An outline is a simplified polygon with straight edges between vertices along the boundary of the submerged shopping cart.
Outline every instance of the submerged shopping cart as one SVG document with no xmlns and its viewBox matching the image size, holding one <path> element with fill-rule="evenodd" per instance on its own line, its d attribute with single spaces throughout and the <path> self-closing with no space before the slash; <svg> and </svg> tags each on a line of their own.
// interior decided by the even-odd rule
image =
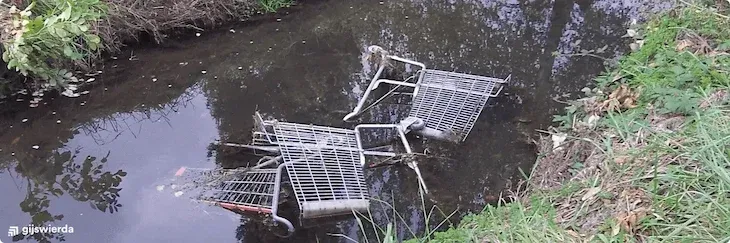
<svg viewBox="0 0 730 243">
<path fill-rule="evenodd" d="M 400 87 L 412 88 L 412 105 L 409 115 L 398 123 L 398 129 L 404 133 L 412 132 L 429 138 L 457 143 L 464 141 L 476 122 L 489 98 L 497 97 L 511 78 L 511 75 L 503 79 L 429 69 L 422 63 L 388 54 L 384 49 L 378 46 L 369 46 L 368 50 L 378 63 L 378 69 L 367 89 L 352 112 L 345 116 L 343 120 L 348 121 L 364 112 L 363 107 L 371 92 L 379 87 L 383 83 L 391 84 Z M 398 62 L 413 65 L 419 68 L 415 75 L 405 80 L 382 79 L 383 71 L 394 62 Z M 370 105 L 375 105 L 384 99 L 388 93 Z"/>
<path fill-rule="evenodd" d="M 350 214 L 354 211 L 363 211 L 369 208 L 368 193 L 363 173 L 365 155 L 396 156 L 395 152 L 362 149 L 360 140 L 359 129 L 373 127 L 368 125 L 358 126 L 355 130 L 313 125 L 300 124 L 263 119 L 258 112 L 254 117 L 255 125 L 252 144 L 223 143 L 222 145 L 245 148 L 272 155 L 253 167 L 240 169 L 240 173 L 217 185 L 204 200 L 241 214 L 259 214 L 270 215 L 274 221 L 287 227 L 290 235 L 295 229 L 291 221 L 278 215 L 278 211 L 283 179 L 286 176 L 296 199 L 301 219 L 309 219 Z M 384 125 L 372 125 L 379 128 Z"/>
</svg>

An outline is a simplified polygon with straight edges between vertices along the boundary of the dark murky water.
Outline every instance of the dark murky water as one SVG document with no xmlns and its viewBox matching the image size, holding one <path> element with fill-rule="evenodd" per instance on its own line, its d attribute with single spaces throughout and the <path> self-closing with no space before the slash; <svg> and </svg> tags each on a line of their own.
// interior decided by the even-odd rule
<svg viewBox="0 0 730 243">
<path fill-rule="evenodd" d="M 165 47 L 135 49 L 108 63 L 89 95 L 74 99 L 58 98 L 31 110 L 19 101 L 3 102 L 0 124 L 0 231 L 10 226 L 45 225 L 74 227 L 73 234 L 37 234 L 25 238 L 35 241 L 102 242 L 259 242 L 280 241 L 256 223 L 244 223 L 239 216 L 214 207 L 193 203 L 166 190 L 158 191 L 155 186 L 168 182 L 180 166 L 210 168 L 240 164 L 235 150 L 208 150 L 209 145 L 216 140 L 245 142 L 250 138 L 251 116 L 256 109 L 283 120 L 341 127 L 355 126 L 340 120 L 354 105 L 375 70 L 362 59 L 365 46 L 376 44 L 437 69 L 500 77 L 513 74 L 513 82 L 504 96 L 491 101 L 465 143 L 457 146 L 430 141 L 421 145 L 440 158 L 424 159 L 420 164 L 430 190 L 426 207 L 434 203 L 447 214 L 458 209 L 453 222 L 466 213 L 480 210 L 484 205 L 493 201 L 520 176 L 519 169 L 528 170 L 536 157 L 529 141 L 536 128 L 545 128 L 560 106 L 553 97 L 578 90 L 604 69 L 601 59 L 569 54 L 608 46 L 602 56 L 613 59 L 625 50 L 626 43 L 621 38 L 630 19 L 667 6 L 640 0 L 564 1 L 454 1 L 405 0 L 380 3 L 376 1 L 326 1 L 293 10 L 279 21 L 267 20 L 247 26 L 235 26 L 211 32 Z M 405 167 L 385 167 L 366 171 L 371 195 L 394 205 L 404 220 L 397 230 L 402 238 L 410 236 L 408 228 L 423 233 L 425 220 L 414 174 Z M 360 229 L 353 219 L 318 227 L 300 228 L 290 242 L 342 241 L 330 234 L 343 234 L 358 240 Z M 378 106 L 365 115 L 362 121 L 390 123 L 408 108 L 393 104 Z M 392 212 L 383 204 L 374 202 L 372 216 L 380 224 L 386 224 Z M 5 242 L 17 241 L 3 234 L 0 239 Z"/>
</svg>

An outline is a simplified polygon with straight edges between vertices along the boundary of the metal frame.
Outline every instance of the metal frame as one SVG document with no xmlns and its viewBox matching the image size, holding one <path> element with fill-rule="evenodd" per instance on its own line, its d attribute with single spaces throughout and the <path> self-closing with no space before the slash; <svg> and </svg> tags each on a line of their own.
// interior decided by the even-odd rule
<svg viewBox="0 0 730 243">
<path fill-rule="evenodd" d="M 220 145 L 250 149 L 279 155 L 248 169 L 235 180 L 225 181 L 217 191 L 220 195 L 211 199 L 215 204 L 230 210 L 270 214 L 274 221 L 285 225 L 290 235 L 295 231 L 290 221 L 278 215 L 279 194 L 282 180 L 282 172 L 285 168 L 296 198 L 302 219 L 309 219 L 347 214 L 353 211 L 364 211 L 369 207 L 368 191 L 364 180 L 362 148 L 356 130 L 266 120 L 257 112 L 254 117 L 255 125 L 252 144 L 248 145 L 231 143 L 221 143 Z M 280 164 L 274 169 L 262 169 L 276 164 Z M 234 193 L 234 200 L 229 200 Z"/>
<path fill-rule="evenodd" d="M 490 97 L 497 97 L 503 89 L 505 84 L 511 80 L 511 75 L 504 79 L 493 78 L 467 74 L 429 69 L 422 63 L 389 54 L 379 46 L 369 46 L 368 51 L 373 55 L 379 55 L 380 61 L 378 69 L 365 92 L 352 112 L 346 115 L 342 120 L 349 121 L 363 112 L 363 107 L 371 92 L 379 87 L 381 83 L 393 84 L 413 88 L 412 98 L 413 104 L 408 118 L 404 119 L 401 123 L 407 122 L 411 125 L 406 127 L 401 126 L 404 132 L 413 132 L 426 137 L 458 143 L 464 141 L 472 129 L 483 108 Z M 387 64 L 391 60 L 417 66 L 421 68 L 416 72 L 418 77 L 414 83 L 403 80 L 392 80 L 380 78 Z M 439 119 L 431 115 L 440 114 Z M 493 90 L 497 85 L 500 89 Z M 382 98 L 372 104 L 377 104 Z M 455 127 L 459 131 L 453 131 Z M 447 118 L 451 122 L 446 122 Z"/>
<path fill-rule="evenodd" d="M 294 163 L 297 161 L 281 163 L 283 157 L 277 156 L 250 168 L 227 170 L 221 170 L 225 173 L 238 173 L 242 174 L 236 178 L 224 181 L 218 185 L 219 189 L 213 189 L 213 195 L 208 196 L 203 198 L 203 202 L 210 203 L 235 212 L 248 212 L 262 214 L 270 214 L 272 218 L 275 222 L 280 223 L 287 227 L 287 234 L 283 237 L 288 237 L 292 235 L 294 231 L 294 227 L 291 221 L 278 215 L 278 207 L 280 198 L 282 170 L 288 164 Z M 229 146 L 240 147 L 239 144 L 225 143 L 220 145 Z M 175 175 L 180 176 L 187 168 L 183 167 Z M 270 167 L 275 164 L 280 163 L 274 168 L 263 169 L 265 167 Z"/>
<path fill-rule="evenodd" d="M 349 213 L 354 209 L 366 210 L 369 205 L 367 189 L 365 183 L 363 168 L 360 164 L 355 132 L 351 130 L 320 126 L 281 122 L 274 122 L 273 127 L 277 141 L 270 140 L 271 144 L 277 144 L 285 161 L 302 161 L 287 165 L 286 168 L 300 208 L 302 218 L 313 218 L 341 214 L 345 212 Z"/>
<path fill-rule="evenodd" d="M 217 190 L 219 196 L 208 199 L 215 204 L 226 209 L 233 211 L 237 210 L 257 213 L 270 214 L 274 221 L 283 224 L 287 227 L 287 233 L 284 237 L 291 236 L 295 230 L 293 224 L 288 219 L 278 216 L 278 209 L 281 186 L 281 174 L 283 169 L 287 163 L 282 163 L 275 169 L 254 169 L 244 172 L 246 174 L 264 174 L 263 178 L 259 175 L 256 179 L 268 179 L 264 181 L 258 180 L 244 180 L 248 177 L 243 177 L 239 180 L 225 181 L 223 190 Z M 263 192 L 260 189 L 271 189 L 271 193 Z M 247 200 L 243 203 L 235 199 L 242 199 Z M 258 198 L 258 204 L 252 202 Z M 235 188 L 226 187 L 233 184 Z M 254 189 L 251 191 L 240 189 Z M 264 199 L 270 197 L 268 200 Z M 271 204 L 264 204 L 267 202 Z"/>
<path fill-rule="evenodd" d="M 360 124 L 355 127 L 355 133 L 357 140 L 357 145 L 360 153 L 360 157 L 361 165 L 365 167 L 366 161 L 365 155 L 376 156 L 381 156 L 394 157 L 399 155 L 393 152 L 368 151 L 363 148 L 361 136 L 361 131 L 365 129 L 395 129 L 397 132 L 401 142 L 406 150 L 406 154 L 411 154 L 412 150 L 408 141 L 407 142 L 406 133 L 407 129 L 400 124 Z M 428 190 L 426 185 L 421 174 L 420 170 L 416 161 L 410 161 L 406 163 L 416 174 L 420 185 L 426 194 L 428 194 Z"/>
<path fill-rule="evenodd" d="M 361 132 L 368 129 L 394 129 L 407 154 L 413 153 L 405 134 L 411 132 L 430 138 L 455 142 L 465 141 L 489 98 L 498 96 L 511 78 L 500 79 L 467 74 L 427 69 L 425 64 L 388 54 L 381 47 L 372 46 L 367 49 L 380 57 L 379 67 L 364 94 L 352 112 L 342 119 L 348 121 L 362 113 L 364 104 L 371 92 L 384 83 L 413 88 L 412 97 L 413 105 L 408 117 L 395 124 L 359 124 L 353 130 L 338 128 L 265 120 L 257 111 L 254 117 L 255 126 L 252 143 L 248 145 L 227 143 L 221 145 L 250 149 L 259 152 L 278 155 L 244 171 L 236 179 L 224 181 L 212 201 L 225 209 L 270 214 L 275 223 L 286 225 L 289 237 L 294 231 L 294 227 L 290 221 L 278 215 L 278 208 L 282 177 L 282 171 L 286 168 L 300 211 L 301 218 L 305 219 L 339 215 L 353 211 L 365 210 L 369 207 L 368 192 L 364 181 L 363 168 L 366 163 L 366 156 L 379 156 L 394 157 L 399 155 L 394 152 L 376 151 L 363 148 Z M 390 60 L 418 66 L 417 81 L 380 79 L 383 72 Z M 416 161 L 410 161 L 406 164 L 415 171 L 422 189 L 429 193 Z M 279 165 L 274 168 L 266 168 L 274 165 Z M 380 102 L 386 95 L 372 105 Z"/>
<path fill-rule="evenodd" d="M 351 151 L 355 151 L 359 154 L 359 158 L 361 167 L 366 165 L 366 156 L 373 156 L 396 157 L 399 153 L 367 150 L 363 146 L 361 132 L 366 129 L 395 129 L 401 142 L 406 150 L 406 154 L 412 154 L 412 149 L 406 137 L 406 133 L 408 133 L 412 124 L 408 123 L 409 119 L 398 124 L 360 124 L 356 126 L 354 130 L 311 125 L 306 125 L 291 123 L 287 123 L 276 121 L 265 121 L 257 111 L 255 116 L 256 124 L 262 132 L 253 134 L 257 136 L 265 137 L 268 144 L 278 145 L 280 149 L 284 146 L 289 145 L 294 145 L 318 149 L 323 148 L 333 148 L 325 144 L 321 144 L 317 139 L 311 136 L 303 140 L 296 138 L 290 134 L 276 133 L 277 127 L 287 126 L 298 127 L 307 127 L 313 129 L 318 129 L 324 131 L 335 131 L 343 134 L 354 135 L 353 139 L 347 139 L 346 148 L 338 148 Z M 427 195 L 428 189 L 426 185 L 416 161 L 410 161 L 406 163 L 416 174 L 420 185 Z M 273 151 L 273 148 L 269 147 L 265 150 Z M 356 147 L 353 147 L 352 141 L 355 142 Z"/>
</svg>

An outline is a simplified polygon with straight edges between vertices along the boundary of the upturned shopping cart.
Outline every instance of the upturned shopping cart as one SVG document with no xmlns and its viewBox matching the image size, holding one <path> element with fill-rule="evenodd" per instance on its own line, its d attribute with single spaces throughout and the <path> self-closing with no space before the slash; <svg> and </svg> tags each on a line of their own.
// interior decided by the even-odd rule
<svg viewBox="0 0 730 243">
<path fill-rule="evenodd" d="M 205 199 L 222 207 L 242 214 L 253 213 L 269 215 L 274 221 L 287 227 L 289 234 L 294 233 L 294 227 L 291 221 L 278 215 L 281 187 L 285 175 L 297 201 L 301 220 L 350 214 L 354 211 L 363 211 L 369 208 L 368 192 L 363 173 L 364 154 L 397 155 L 393 152 L 367 151 L 362 149 L 357 130 L 266 120 L 257 112 L 254 117 L 255 125 L 252 144 L 244 144 L 224 143 L 220 145 L 245 148 L 266 154 L 274 154 L 253 167 L 239 169 L 243 172 L 217 185 L 210 196 Z"/>
<path fill-rule="evenodd" d="M 412 95 L 411 109 L 407 117 L 401 120 L 398 127 L 403 133 L 412 132 L 430 138 L 458 143 L 464 141 L 476 122 L 488 100 L 499 95 L 511 78 L 511 74 L 503 79 L 453 72 L 429 69 L 422 63 L 392 55 L 379 46 L 369 46 L 370 58 L 375 58 L 379 66 L 376 73 L 368 87 L 352 112 L 344 117 L 343 121 L 349 121 L 364 112 L 363 107 L 369 95 L 383 83 L 391 84 L 400 87 L 412 88 L 413 92 L 408 94 Z M 386 67 L 392 66 L 393 62 L 398 62 L 413 65 L 419 68 L 412 77 L 404 80 L 394 80 L 381 78 Z M 396 89 L 393 90 L 372 103 L 371 107 L 380 102 Z"/>
</svg>

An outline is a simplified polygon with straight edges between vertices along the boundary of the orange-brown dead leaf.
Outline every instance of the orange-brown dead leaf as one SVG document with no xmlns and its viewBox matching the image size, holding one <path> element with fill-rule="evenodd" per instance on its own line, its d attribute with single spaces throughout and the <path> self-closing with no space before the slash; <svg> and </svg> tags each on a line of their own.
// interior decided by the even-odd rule
<svg viewBox="0 0 730 243">
<path fill-rule="evenodd" d="M 16 137 L 16 138 L 12 140 L 11 145 L 13 145 L 17 143 L 18 141 L 19 143 L 20 137 Z"/>
<path fill-rule="evenodd" d="M 629 161 L 630 157 L 628 156 L 619 156 L 615 158 L 615 163 L 619 165 L 623 165 L 624 164 L 628 161 Z"/>
<path fill-rule="evenodd" d="M 682 51 L 688 47 L 693 46 L 694 44 L 691 40 L 687 39 L 682 39 L 684 40 L 680 40 L 677 44 L 676 50 L 678 51 Z"/>
<path fill-rule="evenodd" d="M 647 215 L 647 210 L 643 208 L 640 208 L 627 213 L 625 211 L 618 215 L 617 220 L 618 223 L 626 232 L 633 233 L 635 232 L 637 224 Z"/>
<path fill-rule="evenodd" d="M 640 92 L 636 91 L 632 91 L 626 84 L 623 84 L 620 86 L 610 94 L 607 100 L 602 103 L 603 109 L 612 110 L 629 109 L 637 107 L 636 100 L 638 99 Z"/>
</svg>

